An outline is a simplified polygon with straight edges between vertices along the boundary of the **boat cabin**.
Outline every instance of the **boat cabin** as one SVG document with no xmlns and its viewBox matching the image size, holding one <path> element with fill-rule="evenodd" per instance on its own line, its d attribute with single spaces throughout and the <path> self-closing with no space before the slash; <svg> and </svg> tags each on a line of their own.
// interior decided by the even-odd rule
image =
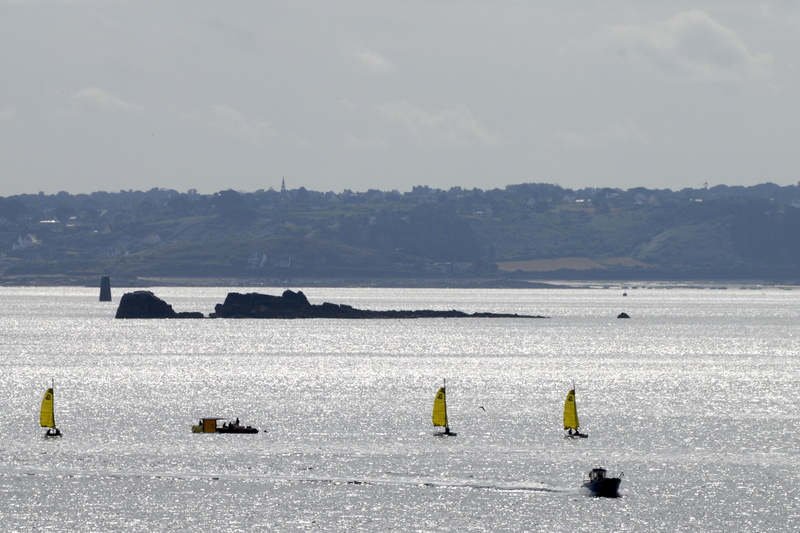
<svg viewBox="0 0 800 533">
<path fill-rule="evenodd" d="M 192 426 L 192 431 L 195 433 L 217 433 L 217 420 L 224 420 L 221 418 L 201 418 L 197 425 Z"/>
<path fill-rule="evenodd" d="M 606 474 L 607 470 L 603 468 L 593 468 L 589 473 L 589 482 L 596 482 L 601 480 L 606 479 Z"/>
</svg>

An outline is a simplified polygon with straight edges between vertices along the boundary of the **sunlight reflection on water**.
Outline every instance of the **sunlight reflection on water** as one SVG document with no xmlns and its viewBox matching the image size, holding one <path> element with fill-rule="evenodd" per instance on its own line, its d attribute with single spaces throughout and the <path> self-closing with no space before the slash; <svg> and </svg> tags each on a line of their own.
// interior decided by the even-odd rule
<svg viewBox="0 0 800 533">
<path fill-rule="evenodd" d="M 114 320 L 115 304 L 98 303 L 95 289 L 3 289 L 0 402 L 5 406 L 0 490 L 8 503 L 0 518 L 14 529 L 133 529 L 246 530 L 254 524 L 281 529 L 343 530 L 435 529 L 583 531 L 588 523 L 619 531 L 731 530 L 777 531 L 796 514 L 791 497 L 798 465 L 798 347 L 795 342 L 800 300 L 796 291 L 630 290 L 624 300 L 616 290 L 310 289 L 305 291 L 313 304 L 328 301 L 375 309 L 451 309 L 548 315 L 548 319 L 302 320 Z M 620 500 L 599 500 L 583 496 L 577 488 L 586 470 L 599 464 L 625 473 Z M 171 288 L 153 290 L 179 310 L 210 312 L 229 290 Z M 35 410 L 52 378 L 57 386 L 57 418 L 65 436 L 56 442 L 41 439 Z M 189 429 L 202 416 L 236 417 L 263 430 L 257 435 L 195 435 Z M 431 438 L 430 409 L 434 391 L 446 376 L 454 439 Z M 564 394 L 576 382 L 581 421 L 590 439 L 563 440 L 560 417 Z M 615 319 L 621 310 L 630 313 L 631 320 Z"/>
</svg>

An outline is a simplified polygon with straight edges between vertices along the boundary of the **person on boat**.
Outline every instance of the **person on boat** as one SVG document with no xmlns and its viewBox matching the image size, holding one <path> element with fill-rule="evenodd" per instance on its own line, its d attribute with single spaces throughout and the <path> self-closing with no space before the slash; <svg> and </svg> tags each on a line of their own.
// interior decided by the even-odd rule
<svg viewBox="0 0 800 533">
<path fill-rule="evenodd" d="M 573 435 L 573 430 L 570 428 L 568 431 L 569 436 L 570 435 Z"/>
<path fill-rule="evenodd" d="M 240 424 L 240 420 L 239 422 L 238 416 L 235 421 L 235 426 L 237 426 L 237 428 Z"/>
</svg>

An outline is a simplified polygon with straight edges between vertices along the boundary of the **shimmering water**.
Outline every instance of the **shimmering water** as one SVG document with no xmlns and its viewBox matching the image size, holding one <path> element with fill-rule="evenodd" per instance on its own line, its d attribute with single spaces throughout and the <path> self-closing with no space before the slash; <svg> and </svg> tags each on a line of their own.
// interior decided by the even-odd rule
<svg viewBox="0 0 800 533">
<path fill-rule="evenodd" d="M 0 406 L 0 522 L 5 530 L 138 531 L 337 530 L 396 531 L 788 531 L 800 517 L 796 493 L 799 466 L 800 290 L 629 289 L 627 298 L 618 289 L 530 290 L 307 289 L 312 303 L 327 301 L 374 309 L 453 309 L 548 315 L 549 319 L 437 319 L 388 321 L 115 320 L 113 316 L 123 289 L 114 288 L 114 303 L 98 303 L 98 289 L 52 288 L 2 288 L 0 315 Z M 153 291 L 180 311 L 211 312 L 230 288 L 158 288 Z M 578 488 L 587 469 L 601 465 L 624 475 L 620 499 L 586 497 Z M 257 435 L 197 435 L 189 428 L 201 416 L 237 417 L 265 431 Z M 433 394 L 446 376 L 451 424 L 458 438 L 432 438 L 430 415 Z M 574 380 L 582 425 L 591 438 L 565 441 L 559 426 L 563 399 Z M 55 380 L 57 421 L 65 437 L 47 441 L 38 425 L 37 407 L 51 379 Z M 250 289 L 275 294 L 284 289 Z M 624 310 L 631 320 L 615 318 Z"/>
</svg>

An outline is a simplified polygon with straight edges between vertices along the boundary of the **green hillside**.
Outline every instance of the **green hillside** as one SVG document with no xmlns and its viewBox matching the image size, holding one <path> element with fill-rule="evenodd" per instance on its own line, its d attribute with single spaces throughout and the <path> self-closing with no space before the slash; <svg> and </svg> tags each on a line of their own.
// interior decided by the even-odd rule
<svg viewBox="0 0 800 533">
<path fill-rule="evenodd" d="M 110 274 L 132 280 L 139 278 L 220 278 L 270 281 L 296 278 L 321 282 L 337 279 L 349 283 L 404 282 L 450 283 L 457 279 L 498 283 L 537 279 L 687 279 L 692 278 L 794 280 L 800 266 L 800 245 L 794 237 L 800 229 L 800 190 L 797 186 L 780 187 L 769 183 L 751 187 L 719 187 L 678 191 L 637 189 L 590 189 L 574 191 L 549 184 L 522 184 L 494 190 L 436 189 L 416 187 L 410 192 L 384 191 L 325 193 L 303 189 L 246 193 L 228 190 L 209 195 L 168 190 L 101 192 L 85 195 L 28 195 L 0 198 L 0 277 L 5 284 L 47 277 L 76 278 Z"/>
</svg>

